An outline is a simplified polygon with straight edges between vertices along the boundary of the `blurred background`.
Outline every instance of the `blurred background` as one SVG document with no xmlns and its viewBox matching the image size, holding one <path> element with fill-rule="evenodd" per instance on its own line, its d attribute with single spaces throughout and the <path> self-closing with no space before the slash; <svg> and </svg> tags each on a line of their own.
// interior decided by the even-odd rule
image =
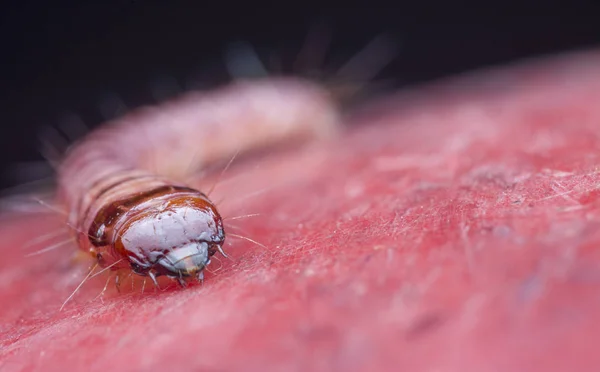
<svg viewBox="0 0 600 372">
<path fill-rule="evenodd" d="M 271 71 L 294 72 L 298 67 L 298 55 L 309 46 L 316 56 L 320 48 L 326 50 L 326 58 L 315 66 L 321 74 L 320 78 L 331 76 L 374 40 L 383 34 L 386 45 L 396 51 L 395 56 L 378 75 L 387 90 L 405 88 L 475 69 L 500 65 L 521 59 L 600 46 L 600 6 L 592 2 L 549 2 L 465 1 L 309 2 L 146 1 L 57 1 L 49 2 L 26 0 L 3 5 L 0 16 L 1 37 L 0 102 L 3 119 L 0 125 L 0 166 L 3 187 L 46 175 L 47 169 L 25 166 L 29 162 L 41 160 L 38 137 L 46 127 L 59 128 L 80 121 L 90 128 L 137 106 L 155 103 L 183 91 L 209 88 L 227 82 L 233 76 L 260 75 L 260 65 L 253 60 L 254 51 Z M 368 53 L 382 60 L 381 47 L 376 47 Z"/>
</svg>

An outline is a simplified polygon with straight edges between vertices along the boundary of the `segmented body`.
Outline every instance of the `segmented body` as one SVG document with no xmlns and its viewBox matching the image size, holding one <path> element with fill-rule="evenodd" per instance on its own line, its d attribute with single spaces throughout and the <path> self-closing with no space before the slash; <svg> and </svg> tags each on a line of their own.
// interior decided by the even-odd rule
<svg viewBox="0 0 600 372">
<path fill-rule="evenodd" d="M 97 130 L 71 148 L 59 170 L 59 196 L 68 208 L 68 224 L 76 231 L 79 248 L 93 256 L 101 267 L 116 269 L 131 268 L 136 274 L 154 277 L 161 275 L 180 278 L 202 277 L 202 272 L 213 254 L 221 249 L 225 236 L 222 218 L 214 205 L 206 195 L 186 184 L 185 179 L 206 164 L 230 157 L 237 153 L 291 140 L 330 135 L 337 130 L 338 114 L 326 91 L 305 81 L 283 79 L 269 79 L 261 81 L 237 83 L 214 92 L 190 94 L 157 107 L 138 110 Z"/>
</svg>

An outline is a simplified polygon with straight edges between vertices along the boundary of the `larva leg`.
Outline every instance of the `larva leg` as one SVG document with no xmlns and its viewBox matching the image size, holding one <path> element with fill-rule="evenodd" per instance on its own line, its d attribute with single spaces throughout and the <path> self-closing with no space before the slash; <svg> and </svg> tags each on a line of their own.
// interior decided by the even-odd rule
<svg viewBox="0 0 600 372">
<path fill-rule="evenodd" d="M 187 283 L 185 281 L 182 277 L 177 277 L 176 279 L 178 283 L 181 287 L 181 288 L 185 288 L 187 287 Z"/>
<path fill-rule="evenodd" d="M 225 258 L 229 258 L 229 257 L 224 251 L 220 245 L 217 249 L 218 249 L 219 253 L 225 257 Z"/>
<path fill-rule="evenodd" d="M 120 274 L 118 271 L 117 274 L 115 278 L 115 286 L 117 290 L 120 294 L 121 291 L 120 288 L 121 284 L 120 279 Z"/>
<path fill-rule="evenodd" d="M 160 289 L 160 287 L 156 278 L 155 274 L 153 272 L 149 272 L 148 275 L 151 279 L 154 285 L 155 291 L 158 289 Z"/>
<path fill-rule="evenodd" d="M 99 294 L 97 295 L 95 299 L 99 299 L 98 298 L 103 302 L 103 298 L 106 291 L 108 287 L 110 280 L 112 276 L 110 273 L 108 276 L 107 274 L 107 279 L 103 288 Z"/>
</svg>

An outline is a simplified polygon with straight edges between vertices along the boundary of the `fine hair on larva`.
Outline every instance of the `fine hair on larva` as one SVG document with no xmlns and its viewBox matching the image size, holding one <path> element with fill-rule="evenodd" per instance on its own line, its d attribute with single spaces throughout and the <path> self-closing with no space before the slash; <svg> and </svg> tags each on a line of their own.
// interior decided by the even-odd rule
<svg viewBox="0 0 600 372">
<path fill-rule="evenodd" d="M 185 287 L 190 280 L 204 281 L 203 273 L 217 252 L 227 257 L 222 247 L 227 236 L 241 238 L 266 248 L 254 239 L 227 231 L 216 205 L 210 198 L 212 188 L 204 192 L 193 187 L 187 182 L 198 170 L 229 158 L 221 176 L 239 154 L 282 143 L 331 137 L 340 130 L 339 93 L 327 86 L 302 78 L 265 76 L 261 79 L 244 80 L 235 75 L 236 58 L 259 60 L 250 47 L 237 44 L 237 49 L 228 60 L 232 75 L 239 78 L 228 85 L 211 91 L 186 93 L 156 106 L 137 109 L 106 123 L 69 146 L 65 151 L 46 146 L 46 151 L 57 174 L 56 204 L 37 198 L 39 204 L 64 218 L 66 225 L 64 230 L 37 238 L 28 245 L 54 239 L 67 231 L 71 238 L 58 241 L 30 254 L 34 256 L 68 245 L 74 240 L 80 250 L 94 259 L 91 269 L 63 304 L 61 310 L 86 281 L 107 271 L 116 271 L 115 282 L 118 287 L 124 278 L 117 272 L 124 271 L 150 279 L 158 287 L 157 276 L 167 276 Z M 356 74 L 358 64 L 377 49 L 385 49 L 387 41 L 379 37 L 339 70 L 341 76 Z M 372 77 L 371 70 L 356 77 L 361 86 Z M 388 54 L 380 57 L 379 64 L 388 63 Z M 248 214 L 229 218 L 233 220 L 257 215 Z M 110 275 L 101 293 L 105 292 L 109 283 Z M 71 117 L 71 124 L 78 124 L 76 118 Z M 81 135 L 81 126 L 75 131 Z"/>
<path fill-rule="evenodd" d="M 157 107 L 137 110 L 98 129 L 70 148 L 58 169 L 58 196 L 68 213 L 66 220 L 75 235 L 79 248 L 94 258 L 96 263 L 93 269 L 113 270 L 128 269 L 138 275 L 149 277 L 155 285 L 157 276 L 166 276 L 175 279 L 184 287 L 190 279 L 203 280 L 203 271 L 214 254 L 222 251 L 226 235 L 237 236 L 234 232 L 226 234 L 223 219 L 208 195 L 188 185 L 184 180 L 203 166 L 227 158 L 232 158 L 235 154 L 290 140 L 331 135 L 337 129 L 338 111 L 325 90 L 306 81 L 287 79 L 267 79 L 259 81 L 238 82 L 209 93 L 191 93 Z"/>
</svg>

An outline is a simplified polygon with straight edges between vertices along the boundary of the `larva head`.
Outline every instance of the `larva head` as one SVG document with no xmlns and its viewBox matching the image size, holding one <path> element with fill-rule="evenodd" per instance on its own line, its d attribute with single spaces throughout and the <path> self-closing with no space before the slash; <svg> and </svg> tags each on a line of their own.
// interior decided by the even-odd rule
<svg viewBox="0 0 600 372">
<path fill-rule="evenodd" d="M 121 257 L 126 258 L 135 272 L 141 275 L 159 276 L 164 275 L 179 279 L 201 277 L 202 271 L 209 261 L 211 256 L 221 249 L 225 237 L 222 220 L 213 204 L 203 194 L 193 195 L 175 195 L 156 204 L 150 204 L 130 215 L 126 222 L 116 230 L 114 247 Z"/>
</svg>

